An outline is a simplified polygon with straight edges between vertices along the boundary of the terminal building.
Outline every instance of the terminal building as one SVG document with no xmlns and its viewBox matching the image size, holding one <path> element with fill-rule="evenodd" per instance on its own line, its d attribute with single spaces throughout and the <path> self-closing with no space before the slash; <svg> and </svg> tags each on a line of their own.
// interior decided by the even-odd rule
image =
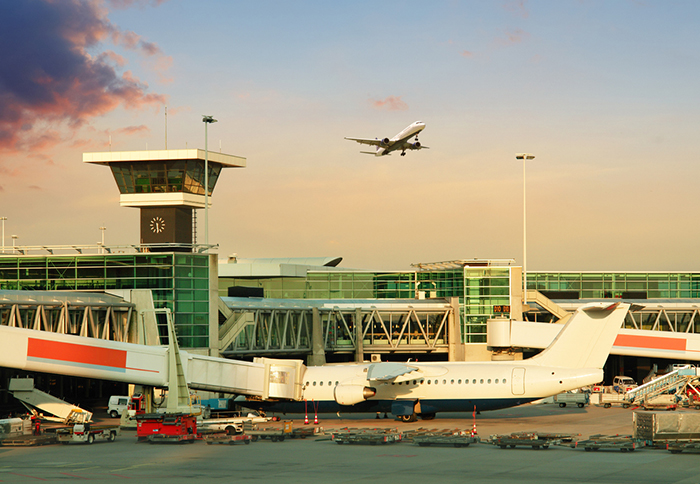
<svg viewBox="0 0 700 484">
<path fill-rule="evenodd" d="M 15 246 L 0 253 L 0 324 L 49 331 L 148 344 L 165 344 L 168 336 L 164 321 L 155 316 L 152 309 L 169 308 L 173 313 L 179 346 L 200 354 L 245 359 L 262 356 L 304 359 L 307 364 L 348 361 L 417 359 L 421 360 L 482 361 L 529 357 L 548 345 L 572 312 L 584 302 L 602 300 L 621 300 L 634 303 L 606 366 L 606 380 L 623 373 L 640 381 L 655 366 L 700 360 L 700 272 L 527 272 L 527 293 L 522 292 L 523 270 L 511 259 L 493 260 L 471 259 L 415 264 L 408 271 L 377 271 L 342 268 L 340 257 L 272 259 L 244 259 L 233 256 L 220 261 L 215 244 L 198 243 L 198 211 L 207 210 L 216 184 L 224 168 L 245 167 L 245 158 L 200 150 L 161 150 L 151 151 L 84 153 L 83 162 L 109 166 L 120 193 L 120 205 L 140 209 L 140 241 L 124 246 Z M 65 377 L 45 377 L 59 394 L 96 385 Z M 542 322 L 541 330 L 523 333 L 513 320 Z M 18 373 L 7 369 L 0 374 L 5 379 Z"/>
</svg>

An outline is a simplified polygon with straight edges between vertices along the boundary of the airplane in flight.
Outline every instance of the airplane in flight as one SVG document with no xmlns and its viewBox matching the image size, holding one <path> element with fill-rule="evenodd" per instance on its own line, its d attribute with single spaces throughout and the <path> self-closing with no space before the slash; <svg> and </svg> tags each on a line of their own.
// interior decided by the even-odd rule
<svg viewBox="0 0 700 484">
<path fill-rule="evenodd" d="M 302 378 L 302 401 L 279 401 L 271 406 L 261 406 L 261 409 L 294 413 L 305 412 L 305 404 L 321 413 L 362 412 L 391 413 L 406 422 L 416 421 L 418 417 L 429 421 L 439 412 L 467 412 L 499 409 L 520 405 L 570 390 L 601 382 L 604 377 L 602 369 L 630 305 L 620 302 L 611 303 L 589 303 L 578 309 L 547 349 L 527 360 L 476 362 L 390 362 L 343 364 L 307 367 Z"/>
<path fill-rule="evenodd" d="M 405 156 L 407 150 L 412 150 L 429 149 L 418 141 L 418 134 L 427 126 L 421 121 L 416 121 L 404 129 L 392 138 L 374 139 L 345 137 L 345 139 L 355 141 L 361 144 L 376 146 L 376 151 L 361 151 L 361 153 L 370 154 L 377 156 L 382 156 L 389 155 L 394 151 L 401 150 L 401 156 Z M 415 140 L 412 142 L 408 140 L 415 136 Z"/>
</svg>

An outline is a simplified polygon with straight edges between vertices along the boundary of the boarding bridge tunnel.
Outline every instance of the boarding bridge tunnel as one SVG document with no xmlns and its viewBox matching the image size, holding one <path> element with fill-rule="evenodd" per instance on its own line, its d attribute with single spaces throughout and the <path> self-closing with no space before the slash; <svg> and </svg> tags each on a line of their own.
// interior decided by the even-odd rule
<svg viewBox="0 0 700 484">
<path fill-rule="evenodd" d="M 125 342 L 135 340 L 135 324 L 132 317 L 136 305 L 119 297 L 96 293 L 81 293 L 30 291 L 0 291 L 0 324 L 5 326 L 104 339 Z"/>
<path fill-rule="evenodd" d="M 355 354 L 357 361 L 363 361 L 365 354 L 389 354 L 454 353 L 461 349 L 458 299 L 401 300 L 291 300 L 223 297 L 219 305 L 221 319 L 220 332 L 220 353 L 228 357 L 267 355 Z"/>
</svg>

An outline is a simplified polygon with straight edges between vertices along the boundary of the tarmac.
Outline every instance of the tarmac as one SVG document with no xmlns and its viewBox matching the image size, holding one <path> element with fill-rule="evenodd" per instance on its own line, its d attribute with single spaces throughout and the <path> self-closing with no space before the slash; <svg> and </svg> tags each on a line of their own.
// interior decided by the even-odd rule
<svg viewBox="0 0 700 484">
<path fill-rule="evenodd" d="M 304 415 L 281 416 L 283 420 L 293 420 L 293 427 L 319 427 L 326 433 L 315 438 L 287 439 L 283 442 L 259 441 L 248 445 L 163 444 L 136 443 L 135 431 L 123 431 L 115 443 L 100 441 L 93 444 L 48 445 L 36 447 L 0 447 L 0 482 L 72 482 L 76 481 L 113 482 L 129 479 L 133 482 L 217 482 L 344 483 L 476 483 L 533 484 L 574 482 L 604 484 L 700 483 L 700 457 L 691 453 L 672 454 L 666 450 L 645 448 L 630 452 L 603 450 L 592 452 L 558 446 L 537 450 L 524 447 L 503 449 L 483 442 L 464 448 L 442 447 L 422 447 L 406 442 L 384 445 L 336 445 L 327 434 L 340 428 L 391 428 L 401 430 L 430 429 L 471 431 L 476 421 L 477 435 L 484 441 L 491 435 L 518 432 L 573 434 L 584 440 L 594 434 L 631 435 L 634 409 L 568 406 L 564 408 L 549 404 L 524 406 L 479 414 L 440 414 L 433 420 L 404 423 L 391 418 L 377 418 L 373 415 L 319 415 L 319 424 L 314 426 L 314 415 L 309 415 L 310 425 L 304 425 Z M 267 425 L 282 427 L 283 422 L 274 422 Z"/>
</svg>

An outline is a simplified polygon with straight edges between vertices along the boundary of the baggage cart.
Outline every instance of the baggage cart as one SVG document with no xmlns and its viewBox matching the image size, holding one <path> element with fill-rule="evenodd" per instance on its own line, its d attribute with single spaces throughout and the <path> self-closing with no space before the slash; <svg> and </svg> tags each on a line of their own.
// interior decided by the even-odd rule
<svg viewBox="0 0 700 484">
<path fill-rule="evenodd" d="M 530 432 L 520 432 L 516 433 L 490 436 L 489 442 L 503 449 L 521 447 L 530 447 L 535 450 L 543 449 L 546 450 L 552 445 L 573 440 L 573 436 L 569 434 L 561 434 Z"/>
<path fill-rule="evenodd" d="M 208 434 L 204 436 L 204 440 L 208 445 L 217 444 L 226 444 L 230 445 L 241 444 L 249 444 L 252 440 L 252 436 L 245 434 L 243 434 L 213 433 L 215 434 Z"/>
<path fill-rule="evenodd" d="M 360 429 L 356 430 L 348 429 L 344 429 L 339 431 L 333 432 L 331 440 L 339 444 L 366 444 L 370 445 L 385 444 L 391 444 L 401 442 L 403 436 L 395 429 Z"/>
<path fill-rule="evenodd" d="M 585 440 L 580 440 L 569 444 L 570 447 L 575 448 L 582 448 L 586 451 L 597 451 L 602 449 L 607 450 L 618 450 L 622 452 L 630 452 L 645 446 L 644 441 L 632 438 L 632 436 L 607 435 L 599 434 L 590 436 Z"/>
</svg>

